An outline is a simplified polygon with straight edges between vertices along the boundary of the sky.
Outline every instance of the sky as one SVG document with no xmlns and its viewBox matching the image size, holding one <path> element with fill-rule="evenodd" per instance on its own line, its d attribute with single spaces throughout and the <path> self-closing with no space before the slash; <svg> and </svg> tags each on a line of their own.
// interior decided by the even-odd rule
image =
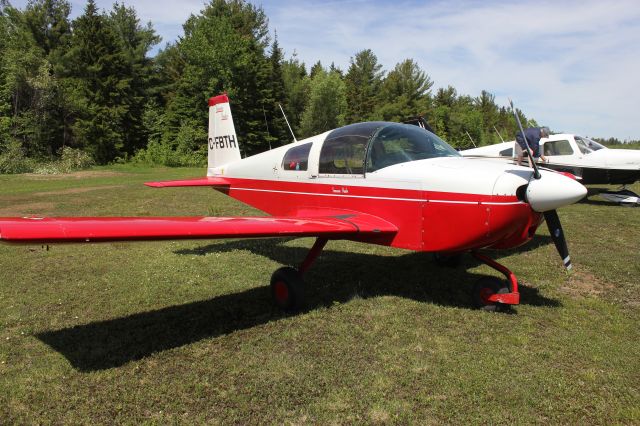
<svg viewBox="0 0 640 426">
<path fill-rule="evenodd" d="M 254 4 L 263 8 L 268 18 L 271 35 L 275 30 L 286 58 L 294 54 L 309 67 L 320 59 L 325 67 L 332 63 L 346 71 L 355 53 L 370 48 L 387 71 L 406 58 L 413 58 L 434 82 L 434 88 L 452 86 L 461 94 L 478 96 L 483 89 L 494 94 L 498 105 L 507 106 L 509 97 L 526 114 L 557 133 L 566 132 L 596 137 L 640 140 L 640 2 L 636 0 L 524 1 L 470 0 L 466 1 L 368 0 L 250 0 Z M 130 0 L 121 2 L 134 7 L 143 22 L 151 21 L 163 41 L 156 49 L 182 35 L 182 25 L 190 14 L 198 14 L 204 7 L 204 0 Z M 71 0 L 73 18 L 82 12 L 86 1 Z M 96 0 L 99 8 L 110 10 L 113 0 Z M 23 8 L 27 0 L 12 0 L 14 7 Z"/>
</svg>

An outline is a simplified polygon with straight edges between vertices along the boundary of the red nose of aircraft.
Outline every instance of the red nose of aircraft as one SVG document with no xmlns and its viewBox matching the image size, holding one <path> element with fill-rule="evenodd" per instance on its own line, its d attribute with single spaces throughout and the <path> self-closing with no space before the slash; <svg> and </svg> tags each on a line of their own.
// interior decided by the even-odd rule
<svg viewBox="0 0 640 426">
<path fill-rule="evenodd" d="M 527 187 L 526 194 L 526 200 L 534 211 L 539 212 L 544 212 L 554 210 L 561 207 L 575 203 L 584 197 L 587 193 L 587 189 L 577 181 L 559 173 L 544 171 L 540 171 L 541 175 L 540 179 L 531 179 Z"/>
</svg>

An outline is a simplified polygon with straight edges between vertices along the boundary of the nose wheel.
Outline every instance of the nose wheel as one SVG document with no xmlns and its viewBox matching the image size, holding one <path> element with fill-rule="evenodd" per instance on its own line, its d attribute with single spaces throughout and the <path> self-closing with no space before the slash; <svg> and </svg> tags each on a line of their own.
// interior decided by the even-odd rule
<svg viewBox="0 0 640 426">
<path fill-rule="evenodd" d="M 487 276 L 479 279 L 474 285 L 472 293 L 472 300 L 474 307 L 475 307 L 481 310 L 490 311 L 498 311 L 503 309 L 508 306 L 501 303 L 492 301 L 492 298 L 496 295 L 506 294 L 510 292 L 504 281 L 494 277 Z"/>
</svg>

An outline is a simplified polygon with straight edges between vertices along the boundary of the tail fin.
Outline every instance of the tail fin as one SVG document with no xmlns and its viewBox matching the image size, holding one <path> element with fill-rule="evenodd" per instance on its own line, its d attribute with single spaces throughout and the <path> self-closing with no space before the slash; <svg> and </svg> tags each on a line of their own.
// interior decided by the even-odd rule
<svg viewBox="0 0 640 426">
<path fill-rule="evenodd" d="M 208 145 L 208 176 L 213 174 L 212 169 L 219 167 L 226 164 L 240 160 L 241 158 L 237 137 L 231 113 L 229 100 L 226 94 L 222 94 L 209 99 L 209 122 Z"/>
</svg>

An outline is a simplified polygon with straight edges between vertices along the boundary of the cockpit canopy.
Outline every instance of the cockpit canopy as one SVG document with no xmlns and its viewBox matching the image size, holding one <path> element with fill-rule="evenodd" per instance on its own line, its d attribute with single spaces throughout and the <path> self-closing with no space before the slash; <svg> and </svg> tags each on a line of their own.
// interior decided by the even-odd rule
<svg viewBox="0 0 640 426">
<path fill-rule="evenodd" d="M 367 122 L 346 126 L 329 133 L 323 144 L 320 154 L 319 174 L 362 174 L 376 171 L 396 164 L 425 159 L 440 157 L 460 157 L 459 153 L 431 132 L 416 126 L 385 122 Z"/>
<path fill-rule="evenodd" d="M 578 147 L 583 154 L 588 154 L 595 151 L 605 148 L 604 146 L 588 138 L 575 135 L 574 134 L 574 138 Z"/>
</svg>

